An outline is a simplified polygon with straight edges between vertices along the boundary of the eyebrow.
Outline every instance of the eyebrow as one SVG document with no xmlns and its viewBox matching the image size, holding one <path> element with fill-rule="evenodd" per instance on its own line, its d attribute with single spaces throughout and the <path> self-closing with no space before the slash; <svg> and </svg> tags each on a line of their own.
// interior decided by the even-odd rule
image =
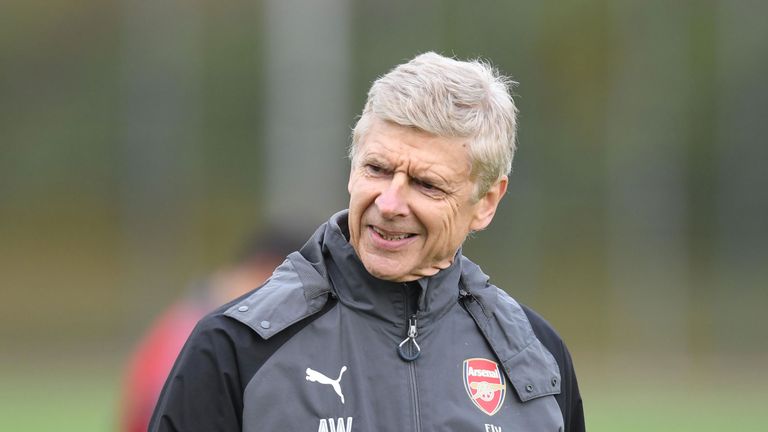
<svg viewBox="0 0 768 432">
<path fill-rule="evenodd" d="M 386 158 L 382 157 L 375 153 L 365 153 L 361 159 L 361 162 L 366 163 L 375 163 L 383 165 L 390 165 L 386 160 Z"/>
</svg>

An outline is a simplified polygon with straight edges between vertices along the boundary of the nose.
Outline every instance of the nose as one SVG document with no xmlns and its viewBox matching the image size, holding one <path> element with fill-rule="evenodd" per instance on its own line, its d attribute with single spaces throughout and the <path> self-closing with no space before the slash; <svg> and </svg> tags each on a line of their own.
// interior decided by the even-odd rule
<svg viewBox="0 0 768 432">
<path fill-rule="evenodd" d="M 382 216 L 386 218 L 393 218 L 407 215 L 409 211 L 408 203 L 406 198 L 408 182 L 407 176 L 401 173 L 396 173 L 387 185 L 376 198 L 375 203 Z"/>
</svg>

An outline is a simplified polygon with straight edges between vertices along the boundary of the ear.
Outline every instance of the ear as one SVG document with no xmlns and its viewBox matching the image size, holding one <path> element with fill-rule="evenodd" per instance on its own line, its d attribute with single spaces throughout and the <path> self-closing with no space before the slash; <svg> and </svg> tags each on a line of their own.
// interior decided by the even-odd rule
<svg viewBox="0 0 768 432">
<path fill-rule="evenodd" d="M 485 229 L 491 222 L 494 216 L 499 203 L 501 199 L 506 192 L 508 181 L 507 175 L 503 177 L 493 184 L 483 197 L 475 204 L 475 213 L 470 228 L 471 231 L 477 231 Z"/>
</svg>

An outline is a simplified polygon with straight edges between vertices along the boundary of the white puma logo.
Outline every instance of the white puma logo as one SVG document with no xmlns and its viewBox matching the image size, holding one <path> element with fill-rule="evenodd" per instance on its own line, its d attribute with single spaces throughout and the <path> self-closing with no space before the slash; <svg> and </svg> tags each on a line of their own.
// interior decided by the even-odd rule
<svg viewBox="0 0 768 432">
<path fill-rule="evenodd" d="M 314 370 L 310 368 L 306 368 L 306 380 L 312 382 L 318 382 L 316 383 L 331 385 L 340 398 L 343 405 L 345 400 L 341 390 L 340 383 L 343 373 L 347 370 L 347 366 L 342 366 L 338 377 L 335 381 L 329 378 L 323 374 Z"/>
</svg>

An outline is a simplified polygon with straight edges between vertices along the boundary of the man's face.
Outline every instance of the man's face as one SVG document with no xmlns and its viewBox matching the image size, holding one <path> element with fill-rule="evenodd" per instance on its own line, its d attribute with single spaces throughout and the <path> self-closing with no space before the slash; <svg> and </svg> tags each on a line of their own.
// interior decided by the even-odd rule
<svg viewBox="0 0 768 432">
<path fill-rule="evenodd" d="M 478 200 L 473 199 L 475 184 L 471 176 L 471 164 L 466 139 L 441 137 L 376 119 L 359 145 L 356 158 L 353 162 L 348 185 L 350 195 L 349 214 L 350 242 L 369 273 L 380 279 L 394 281 L 409 281 L 432 275 L 449 266 L 457 250 L 469 232 L 485 228 L 490 222 L 500 199 L 506 189 L 507 179 L 503 178 Z"/>
</svg>

